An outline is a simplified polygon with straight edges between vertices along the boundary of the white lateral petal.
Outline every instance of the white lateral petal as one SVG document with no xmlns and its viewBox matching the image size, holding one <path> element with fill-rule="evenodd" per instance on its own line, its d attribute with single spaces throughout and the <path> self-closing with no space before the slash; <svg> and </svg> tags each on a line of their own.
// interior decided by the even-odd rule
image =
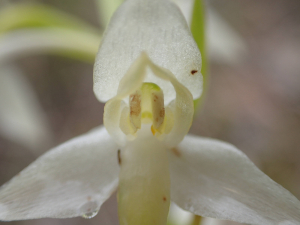
<svg viewBox="0 0 300 225">
<path fill-rule="evenodd" d="M 194 112 L 193 98 L 191 94 L 188 89 L 181 84 L 174 76 L 170 71 L 156 65 L 148 58 L 148 64 L 153 73 L 158 77 L 162 79 L 170 81 L 172 83 L 173 87 L 176 92 L 176 99 L 170 103 L 170 108 L 174 109 L 173 110 L 174 116 L 174 125 L 171 132 L 167 136 L 165 140 L 165 144 L 169 147 L 173 147 L 180 143 L 184 137 L 188 132 L 191 126 L 193 118 Z"/>
<path fill-rule="evenodd" d="M 166 0 L 127 0 L 121 5 L 112 18 L 110 23 L 106 31 L 99 50 L 94 67 L 94 91 L 97 97 L 101 101 L 106 101 L 115 96 L 117 92 L 119 82 L 125 74 L 131 65 L 139 56 L 144 51 L 148 54 L 151 60 L 156 64 L 171 71 L 180 83 L 187 87 L 192 94 L 194 98 L 198 98 L 202 93 L 201 55 L 183 16 L 177 6 L 173 3 Z M 155 83 L 162 88 L 165 94 L 165 99 L 175 99 L 175 92 L 173 88 L 165 82 L 155 79 L 152 81 L 147 79 L 147 82 L 151 82 Z M 192 74 L 191 71 L 199 71 Z"/>
<path fill-rule="evenodd" d="M 188 136 L 170 153 L 171 179 L 171 199 L 182 208 L 189 211 L 202 216 L 223 219 L 227 219 L 243 223 L 266 225 L 272 225 L 276 224 L 287 225 L 300 225 L 300 202 L 293 195 L 276 183 L 263 173 L 240 151 L 233 146 L 223 142 L 211 139 L 192 136 Z"/>
<path fill-rule="evenodd" d="M 120 145 L 126 145 L 126 136 L 120 128 L 120 116 L 122 108 L 122 99 L 135 91 L 140 87 L 145 77 L 146 69 L 148 68 L 158 80 L 167 81 L 172 84 L 176 94 L 176 100 L 170 104 L 174 113 L 174 125 L 171 132 L 167 136 L 165 140 L 165 144 L 170 147 L 176 146 L 184 137 L 188 132 L 192 123 L 194 111 L 193 98 L 188 89 L 180 83 L 170 71 L 156 65 L 150 60 L 146 53 L 142 52 L 140 56 L 135 61 L 121 80 L 119 86 L 117 95 L 106 103 L 104 113 L 104 124 L 108 131 Z"/>
<path fill-rule="evenodd" d="M 128 96 L 137 90 L 142 84 L 145 77 L 147 62 L 148 64 L 148 58 L 146 54 L 142 54 L 139 58 L 135 60 L 127 72 L 121 80 L 118 89 L 117 95 L 111 99 L 105 104 L 103 120 L 104 121 L 104 125 L 110 134 L 118 144 L 124 146 L 127 140 L 126 135 L 122 131 L 120 127 L 121 111 L 125 105 L 123 99 Z"/>
<path fill-rule="evenodd" d="M 119 169 L 117 159 L 117 153 L 118 147 L 113 141 L 105 129 L 101 127 L 79 137 L 73 139 L 49 151 L 34 162 L 0 189 L 0 219 L 5 221 L 29 219 L 46 217 L 61 218 L 66 218 L 78 216 L 98 210 L 104 201 L 110 196 L 117 186 Z"/>
</svg>

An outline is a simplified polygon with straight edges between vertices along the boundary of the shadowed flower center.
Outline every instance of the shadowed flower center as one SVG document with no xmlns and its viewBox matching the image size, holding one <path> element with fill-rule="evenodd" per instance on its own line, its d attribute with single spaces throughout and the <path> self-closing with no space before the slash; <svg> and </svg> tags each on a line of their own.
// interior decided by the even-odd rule
<svg viewBox="0 0 300 225">
<path fill-rule="evenodd" d="M 121 112 L 120 119 L 120 128 L 124 134 L 129 135 L 135 135 L 138 130 L 141 129 L 142 124 L 152 124 L 151 128 L 152 134 L 158 136 L 161 134 L 168 134 L 172 129 L 174 123 L 173 114 L 172 110 L 168 107 L 165 108 L 164 103 L 164 96 L 163 92 L 159 86 L 153 83 L 143 83 L 141 87 L 129 96 L 129 103 L 124 106 Z"/>
</svg>

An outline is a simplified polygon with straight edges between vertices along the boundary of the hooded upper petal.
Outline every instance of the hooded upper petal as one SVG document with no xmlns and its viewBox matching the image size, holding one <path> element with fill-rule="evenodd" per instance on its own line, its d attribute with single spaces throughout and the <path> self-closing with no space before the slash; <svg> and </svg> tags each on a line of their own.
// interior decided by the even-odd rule
<svg viewBox="0 0 300 225">
<path fill-rule="evenodd" d="M 233 146 L 223 142 L 211 139 L 192 136 L 187 136 L 170 155 L 171 191 L 171 199 L 182 208 L 189 211 L 202 216 L 223 219 L 227 219 L 239 222 L 252 224 L 269 225 L 279 224 L 284 225 L 293 225 L 300 224 L 300 202 L 294 196 L 263 173 L 240 151 Z"/>
<path fill-rule="evenodd" d="M 127 0 L 121 5 L 112 18 L 109 24 L 99 49 L 94 67 L 94 91 L 97 97 L 101 101 L 106 101 L 116 95 L 119 83 L 131 65 L 139 56 L 144 51 L 148 54 L 151 60 L 156 64 L 171 71 L 179 82 L 186 86 L 192 94 L 194 98 L 198 98 L 201 94 L 202 90 L 201 59 L 201 55 L 184 18 L 178 7 L 173 3 L 167 0 Z M 166 104 L 174 99 L 176 94 L 171 84 L 156 77 L 151 75 L 148 71 L 145 82 L 150 82 L 155 83 L 163 90 Z"/>
<path fill-rule="evenodd" d="M 171 0 L 176 3 L 182 12 L 188 24 L 190 25 L 190 24 L 192 20 L 192 16 L 193 8 L 195 0 Z"/>
<path fill-rule="evenodd" d="M 117 153 L 118 147 L 103 127 L 101 127 L 79 137 L 73 139 L 51 150 L 39 158 L 6 184 L 0 190 L 0 219 L 5 221 L 48 217 L 61 218 L 65 218 L 78 216 L 98 210 L 104 201 L 110 196 L 117 186 L 119 169 L 117 157 Z"/>
</svg>

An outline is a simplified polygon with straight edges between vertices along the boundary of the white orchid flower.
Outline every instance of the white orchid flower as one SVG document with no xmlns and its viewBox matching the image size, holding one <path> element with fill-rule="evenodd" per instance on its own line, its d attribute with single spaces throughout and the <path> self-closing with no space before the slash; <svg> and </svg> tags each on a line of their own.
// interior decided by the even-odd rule
<svg viewBox="0 0 300 225">
<path fill-rule="evenodd" d="M 243 153 L 230 144 L 207 138 L 187 135 L 193 116 L 193 100 L 201 95 L 201 57 L 184 18 L 178 8 L 167 0 L 126 0 L 114 15 L 107 29 L 96 59 L 94 75 L 94 91 L 100 101 L 107 101 L 104 114 L 104 122 L 105 128 L 101 127 L 58 146 L 39 158 L 0 189 L 0 219 L 6 221 L 47 217 L 64 218 L 80 216 L 93 217 L 101 206 L 118 187 L 119 220 L 121 225 L 165 225 L 171 200 L 180 207 L 197 215 L 226 219 L 253 224 L 271 225 L 278 224 L 300 224 L 300 202 L 286 190 L 277 184 L 259 170 L 255 166 Z"/>
<path fill-rule="evenodd" d="M 189 26 L 191 25 L 192 20 L 193 8 L 195 1 L 196 0 L 172 0 L 173 2 L 177 4 L 185 18 Z"/>
</svg>

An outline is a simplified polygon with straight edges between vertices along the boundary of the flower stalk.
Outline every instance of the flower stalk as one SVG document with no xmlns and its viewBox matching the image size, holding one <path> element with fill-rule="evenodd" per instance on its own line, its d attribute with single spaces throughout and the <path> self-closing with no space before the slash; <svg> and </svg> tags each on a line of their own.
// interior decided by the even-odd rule
<svg viewBox="0 0 300 225">
<path fill-rule="evenodd" d="M 202 67 L 201 71 L 203 78 L 203 92 L 200 98 L 194 100 L 195 109 L 196 111 L 203 102 L 207 86 L 208 78 L 208 61 L 206 45 L 206 38 L 205 31 L 206 27 L 205 12 L 205 6 L 203 0 L 195 0 L 193 9 L 191 25 L 191 31 L 199 49 L 201 53 L 202 61 Z"/>
<path fill-rule="evenodd" d="M 196 215 L 195 214 L 194 219 L 191 225 L 200 225 L 201 224 L 202 218 L 201 216 Z"/>
</svg>

